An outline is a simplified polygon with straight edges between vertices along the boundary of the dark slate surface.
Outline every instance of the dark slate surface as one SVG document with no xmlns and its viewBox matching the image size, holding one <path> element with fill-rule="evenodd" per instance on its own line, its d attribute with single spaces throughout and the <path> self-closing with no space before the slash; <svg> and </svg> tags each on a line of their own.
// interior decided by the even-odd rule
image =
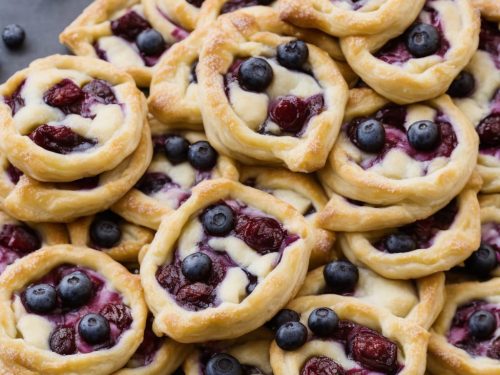
<svg viewBox="0 0 500 375">
<path fill-rule="evenodd" d="M 0 0 L 0 33 L 7 24 L 16 23 L 22 26 L 26 32 L 26 39 L 23 47 L 18 50 L 9 50 L 0 39 L 0 82 L 2 83 L 15 72 L 25 67 L 34 59 L 57 53 L 69 53 L 58 41 L 58 35 L 72 20 L 78 16 L 81 12 L 93 0 Z"/>
</svg>

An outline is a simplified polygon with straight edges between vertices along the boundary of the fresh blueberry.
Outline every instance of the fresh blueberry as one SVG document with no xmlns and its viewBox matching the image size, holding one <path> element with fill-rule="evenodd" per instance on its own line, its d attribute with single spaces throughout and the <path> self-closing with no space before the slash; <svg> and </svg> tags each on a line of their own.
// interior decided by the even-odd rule
<svg viewBox="0 0 500 375">
<path fill-rule="evenodd" d="M 20 47 L 23 43 L 25 39 L 25 32 L 23 28 L 19 25 L 15 24 L 10 24 L 4 28 L 2 34 L 2 38 L 6 46 L 10 48 L 16 48 Z"/>
<path fill-rule="evenodd" d="M 471 273 L 475 274 L 479 276 L 487 276 L 497 267 L 498 263 L 497 259 L 496 252 L 493 248 L 485 244 L 481 244 L 478 250 L 475 251 L 465 262 L 466 269 Z"/>
<path fill-rule="evenodd" d="M 204 141 L 198 141 L 193 144 L 189 147 L 188 154 L 188 159 L 191 165 L 196 169 L 204 171 L 212 169 L 216 165 L 217 161 L 218 155 L 216 151 L 208 142 Z"/>
<path fill-rule="evenodd" d="M 212 267 L 212 263 L 211 258 L 207 255 L 203 253 L 198 252 L 190 255 L 185 258 L 182 262 L 181 270 L 184 275 L 189 281 L 193 282 L 197 282 L 206 281 L 209 277 L 211 273 Z"/>
<path fill-rule="evenodd" d="M 141 52 L 147 55 L 152 56 L 160 54 L 161 52 L 165 50 L 165 43 L 164 39 L 161 34 L 157 31 L 153 29 L 148 29 L 143 31 L 137 36 L 136 41 L 137 46 Z"/>
<path fill-rule="evenodd" d="M 87 303 L 92 295 L 92 290 L 93 286 L 91 281 L 87 275 L 80 271 L 75 271 L 62 278 L 57 288 L 58 293 L 64 305 L 74 308 L 82 306 Z"/>
<path fill-rule="evenodd" d="M 471 315 L 468 321 L 468 325 L 471 335 L 475 338 L 479 340 L 484 340 L 490 338 L 495 331 L 497 327 L 497 322 L 495 316 L 491 312 L 484 310 L 479 310 Z"/>
<path fill-rule="evenodd" d="M 241 365 L 238 360 L 229 354 L 222 353 L 214 355 L 208 362 L 205 369 L 206 375 L 243 375 L 243 370 Z"/>
<path fill-rule="evenodd" d="M 57 299 L 57 295 L 56 291 L 54 287 L 48 284 L 39 284 L 31 286 L 26 290 L 25 295 L 25 299 L 27 307 L 33 312 L 41 314 L 47 313 L 51 311 L 56 307 Z"/>
<path fill-rule="evenodd" d="M 258 92 L 263 92 L 270 84 L 273 78 L 273 72 L 272 68 L 268 62 L 261 58 L 257 58 L 253 57 L 246 60 L 240 66 L 238 74 L 239 83 L 246 90 Z"/>
<path fill-rule="evenodd" d="M 326 265 L 323 271 L 324 278 L 329 288 L 335 293 L 340 294 L 349 293 L 353 292 L 355 288 L 359 278 L 359 272 L 356 266 L 351 263 L 347 261 L 339 260 L 341 261 L 334 261 Z"/>
<path fill-rule="evenodd" d="M 432 55 L 438 51 L 440 47 L 440 36 L 437 28 L 429 24 L 420 23 L 413 26 L 408 32 L 406 41 L 406 45 L 410 53 L 417 58 L 424 57 Z"/>
<path fill-rule="evenodd" d="M 122 232 L 120 226 L 118 222 L 107 218 L 100 217 L 96 217 L 93 221 L 90 227 L 90 236 L 92 243 L 102 248 L 111 248 L 116 245 L 120 242 L 122 236 Z"/>
<path fill-rule="evenodd" d="M 292 310 L 288 309 L 282 309 L 267 323 L 268 327 L 274 331 L 278 330 L 281 326 L 287 323 L 292 322 L 299 322 L 300 320 L 300 315 L 296 312 Z"/>
<path fill-rule="evenodd" d="M 281 326 L 277 331 L 275 339 L 278 346 L 282 349 L 286 351 L 292 351 L 298 349 L 306 343 L 308 334 L 307 329 L 302 323 L 298 322 L 289 322 Z"/>
<path fill-rule="evenodd" d="M 385 129 L 382 123 L 374 119 L 367 119 L 358 123 L 355 130 L 355 139 L 357 147 L 366 152 L 372 153 L 376 153 L 382 150 L 384 146 L 385 142 Z"/>
<path fill-rule="evenodd" d="M 475 87 L 475 81 L 474 76 L 470 73 L 466 71 L 462 71 L 454 80 L 451 84 L 447 92 L 451 96 L 457 98 L 463 98 L 469 96 L 473 91 Z"/>
<path fill-rule="evenodd" d="M 220 204 L 212 207 L 208 209 L 203 213 L 202 218 L 202 223 L 205 230 L 208 234 L 215 236 L 225 236 L 234 229 L 235 223 L 234 213 L 230 207 L 224 204 Z"/>
<path fill-rule="evenodd" d="M 411 146 L 415 149 L 419 151 L 430 151 L 436 148 L 440 141 L 440 133 L 439 128 L 437 124 L 431 121 L 425 120 L 421 121 L 418 121 L 412 124 L 408 129 L 407 134 L 408 140 Z"/>
<path fill-rule="evenodd" d="M 386 250 L 390 253 L 404 253 L 412 251 L 416 249 L 417 245 L 413 237 L 407 234 L 403 233 L 397 233 L 389 235 L 386 239 L 385 244 Z"/>
<path fill-rule="evenodd" d="M 277 59 L 280 64 L 285 67 L 289 69 L 300 70 L 308 60 L 309 54 L 308 46 L 305 42 L 298 40 L 294 40 L 287 43 L 279 45 L 277 49 Z"/>
<path fill-rule="evenodd" d="M 321 337 L 330 336 L 337 327 L 339 322 L 339 318 L 335 312 L 329 308 L 323 307 L 325 308 L 318 308 L 311 312 L 308 321 L 308 325 L 311 331 L 317 335 Z"/>
<path fill-rule="evenodd" d="M 80 321 L 78 325 L 78 331 L 81 337 L 88 343 L 92 345 L 99 344 L 104 342 L 108 340 L 110 336 L 110 327 L 109 323 L 102 315 L 93 313 L 89 313 L 83 317 Z"/>
<path fill-rule="evenodd" d="M 184 162 L 188 160 L 188 152 L 190 144 L 183 136 L 173 135 L 168 137 L 165 141 L 164 149 L 167 159 L 174 164 L 178 164 Z"/>
</svg>

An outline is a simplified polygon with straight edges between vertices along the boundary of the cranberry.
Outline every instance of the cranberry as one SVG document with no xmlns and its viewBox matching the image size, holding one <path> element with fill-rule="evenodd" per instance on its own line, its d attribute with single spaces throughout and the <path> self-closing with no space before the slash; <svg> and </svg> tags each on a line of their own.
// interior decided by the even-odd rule
<svg viewBox="0 0 500 375">
<path fill-rule="evenodd" d="M 275 101 L 271 102 L 269 110 L 271 120 L 278 124 L 283 131 L 296 134 L 301 131 L 306 122 L 312 117 L 322 112 L 324 105 L 324 99 L 322 95 L 316 95 L 305 100 L 295 96 L 289 95 L 288 96 L 278 97 Z"/>
<path fill-rule="evenodd" d="M 37 233 L 31 228 L 25 225 L 17 225 L 5 224 L 0 233 L 0 245 L 18 252 L 25 254 L 35 251 L 41 247 L 41 241 Z"/>
<path fill-rule="evenodd" d="M 214 289 L 212 286 L 202 283 L 193 283 L 195 284 L 186 285 L 180 288 L 180 289 L 176 296 L 177 300 L 187 305 L 192 305 L 196 310 L 197 308 L 202 309 L 208 307 L 213 301 L 213 297 L 212 293 Z"/>
<path fill-rule="evenodd" d="M 320 357 L 313 357 L 308 360 L 305 364 L 301 371 L 301 375 L 344 375 L 345 371 L 341 365 L 331 359 L 327 357 L 322 356 Z"/>
<path fill-rule="evenodd" d="M 500 339 L 497 338 L 492 344 L 490 348 L 488 349 L 487 356 L 491 358 L 496 360 L 500 360 Z"/>
<path fill-rule="evenodd" d="M 76 349 L 75 336 L 75 332 L 73 328 L 69 328 L 59 327 L 51 334 L 49 342 L 50 348 L 55 353 L 62 355 L 70 355 L 75 353 Z"/>
<path fill-rule="evenodd" d="M 39 146 L 49 151 L 61 154 L 67 154 L 76 151 L 84 151 L 94 146 L 97 142 L 96 140 L 84 138 L 76 133 L 70 128 L 66 126 L 58 126 L 42 125 L 29 134 L 30 139 Z"/>
<path fill-rule="evenodd" d="M 481 145 L 483 147 L 500 147 L 500 115 L 491 115 L 482 120 L 480 124 L 477 126 L 476 130 L 479 136 Z"/>
<path fill-rule="evenodd" d="M 130 11 L 125 14 L 119 18 L 112 21 L 111 24 L 111 29 L 114 35 L 124 38 L 130 41 L 134 41 L 137 36 L 143 31 L 152 27 L 150 25 L 141 15 L 134 11 Z"/>
<path fill-rule="evenodd" d="M 106 305 L 101 309 L 100 314 L 110 322 L 115 324 L 120 330 L 124 330 L 129 328 L 132 322 L 132 318 L 130 312 L 130 308 L 122 304 L 110 304 L 112 303 Z"/>
<path fill-rule="evenodd" d="M 348 339 L 348 345 L 350 353 L 354 359 L 368 369 L 374 371 L 378 371 L 388 373 L 394 373 L 397 369 L 397 345 L 381 335 L 377 332 L 365 327 L 358 327 L 352 331 Z"/>
<path fill-rule="evenodd" d="M 78 101 L 84 97 L 84 93 L 72 80 L 68 79 L 63 79 L 62 81 L 52 87 L 44 93 L 43 98 L 46 104 L 55 107 L 64 107 L 72 104 Z"/>
<path fill-rule="evenodd" d="M 359 327 L 357 324 L 347 320 L 340 320 L 336 330 L 334 331 L 333 336 L 335 339 L 343 341 L 347 341 L 349 336 L 351 333 L 355 328 Z"/>
<path fill-rule="evenodd" d="M 136 184 L 136 188 L 145 194 L 149 195 L 157 192 L 161 190 L 166 185 L 172 183 L 172 180 L 166 175 L 162 173 L 158 172 L 151 172 L 153 173 L 148 173 L 143 176 L 140 181 Z"/>
<path fill-rule="evenodd" d="M 239 218 L 235 229 L 239 237 L 248 245 L 260 253 L 265 254 L 271 252 L 278 251 L 280 248 L 285 236 L 285 234 L 280 224 L 274 219 L 266 217 L 250 217 L 242 214 Z"/>
<path fill-rule="evenodd" d="M 402 129 L 406 118 L 407 112 L 406 108 L 403 106 L 390 105 L 378 111 L 375 116 L 376 119 L 384 124 L 392 126 L 398 128 Z"/>
<path fill-rule="evenodd" d="M 181 275 L 180 277 L 180 272 L 179 268 L 172 264 L 167 264 L 169 265 L 164 265 L 159 268 L 156 275 L 157 280 L 162 287 L 168 290 L 173 294 L 176 294 L 180 285 Z"/>
<path fill-rule="evenodd" d="M 13 184 L 17 184 L 18 183 L 20 178 L 23 174 L 23 172 L 11 164 L 9 162 L 8 168 L 7 166 L 6 172 L 10 180 Z"/>
<path fill-rule="evenodd" d="M 117 104 L 117 100 L 115 95 L 110 85 L 106 81 L 98 79 L 95 79 L 83 86 L 83 92 L 92 96 L 96 100 L 105 104 Z"/>
</svg>

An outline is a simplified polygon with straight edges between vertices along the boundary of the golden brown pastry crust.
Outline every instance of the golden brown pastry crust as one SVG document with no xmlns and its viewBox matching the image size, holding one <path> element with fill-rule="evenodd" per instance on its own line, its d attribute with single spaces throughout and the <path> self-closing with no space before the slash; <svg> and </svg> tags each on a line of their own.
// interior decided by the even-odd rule
<svg viewBox="0 0 500 375">
<path fill-rule="evenodd" d="M 495 21 L 500 21 L 500 3 L 495 0 L 471 0 L 473 7 L 480 10 L 482 16 L 488 19 Z"/>
<path fill-rule="evenodd" d="M 148 305 L 155 316 L 153 330 L 158 334 L 163 333 L 177 341 L 185 343 L 218 340 L 235 338 L 258 328 L 271 318 L 297 293 L 307 273 L 308 261 L 312 245 L 311 230 L 303 217 L 289 205 L 268 194 L 227 179 L 205 181 L 196 186 L 191 197 L 175 212 L 164 219 L 153 241 L 142 260 L 140 273 Z M 197 216 L 202 209 L 214 203 L 227 198 L 237 199 L 277 218 L 288 231 L 297 234 L 300 238 L 288 246 L 279 263 L 241 303 L 224 303 L 216 307 L 198 311 L 189 311 L 181 307 L 158 282 L 156 278 L 156 270 L 172 255 L 176 243 L 184 227 L 193 216 Z"/>
<path fill-rule="evenodd" d="M 147 313 L 142 290 L 139 279 L 103 253 L 83 247 L 76 247 L 69 245 L 57 245 L 44 248 L 18 260 L 15 264 L 5 270 L 0 279 L 1 292 L 0 297 L 0 341 L 1 347 L 0 356 L 4 362 L 40 374 L 86 374 L 107 375 L 123 366 L 139 345 L 142 339 Z M 12 306 L 12 295 L 28 286 L 31 281 L 41 278 L 57 266 L 66 263 L 79 265 L 96 271 L 100 274 L 123 296 L 125 303 L 129 306 L 133 321 L 130 329 L 123 333 L 118 343 L 113 348 L 85 354 L 62 356 L 47 350 L 40 349 L 28 344 L 17 336 L 16 319 Z"/>
</svg>

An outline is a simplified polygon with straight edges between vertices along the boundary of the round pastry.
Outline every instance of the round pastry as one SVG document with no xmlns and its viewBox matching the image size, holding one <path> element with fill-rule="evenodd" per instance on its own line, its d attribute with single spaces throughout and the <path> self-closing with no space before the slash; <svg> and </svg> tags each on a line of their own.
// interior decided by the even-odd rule
<svg viewBox="0 0 500 375">
<path fill-rule="evenodd" d="M 138 147 L 147 111 L 145 100 L 130 76 L 105 62 L 83 57 L 54 55 L 34 62 L 28 68 L 18 72 L 0 87 L 0 95 L 3 99 L 0 105 L 0 115 L 2 136 L 0 140 L 0 147 L 12 164 L 30 176 L 40 181 L 67 182 L 96 175 L 116 167 Z"/>
<path fill-rule="evenodd" d="M 130 190 L 139 179 L 147 168 L 152 156 L 152 145 L 149 127 L 146 122 L 142 129 L 141 140 L 136 150 L 120 164 L 115 168 L 95 176 L 64 183 L 40 182 L 22 173 L 6 161 L 0 165 L 6 173 L 7 179 L 3 181 L 10 190 L 4 198 L 3 207 L 9 214 L 21 220 L 39 222 L 68 222 L 82 216 L 91 215 L 107 209 Z"/>
<path fill-rule="evenodd" d="M 118 215 L 110 211 L 105 211 L 94 215 L 82 218 L 68 224 L 68 228 L 72 245 L 79 246 L 86 246 L 103 252 L 119 262 L 137 262 L 140 250 L 143 246 L 149 244 L 153 239 L 155 233 L 151 230 L 128 222 Z"/>
<path fill-rule="evenodd" d="M 423 375 L 425 370 L 428 333 L 420 326 L 388 314 L 387 310 L 368 305 L 354 298 L 332 295 L 299 297 L 286 306 L 300 315 L 300 322 L 287 323 L 281 326 L 271 347 L 271 364 L 275 375 L 309 375 L 322 373 L 341 374 L 345 373 L 419 375 Z"/>
<path fill-rule="evenodd" d="M 317 217 L 321 226 L 330 230 L 353 231 L 366 231 L 404 225 L 428 217 L 449 203 L 465 186 L 474 169 L 477 152 L 478 138 L 468 119 L 453 104 L 449 97 L 444 96 L 423 103 L 404 106 L 392 104 L 369 89 L 353 89 L 351 93 L 342 130 L 324 169 L 320 171 L 319 177 L 328 194 L 332 194 L 332 199 Z M 336 208 L 335 203 L 340 201 L 342 205 Z M 337 219 L 337 214 L 341 219 L 348 218 L 345 222 Z M 361 219 L 357 225 L 355 218 Z"/>
<path fill-rule="evenodd" d="M 69 25 L 60 35 L 60 42 L 69 47 L 75 55 L 93 57 L 108 61 L 118 67 L 125 69 L 135 80 L 138 86 L 145 87 L 149 85 L 155 66 L 170 46 L 188 36 L 189 32 L 169 19 L 168 15 L 160 13 L 160 9 L 151 6 L 150 2 L 138 0 L 96 0 L 85 9 L 82 14 Z"/>
<path fill-rule="evenodd" d="M 442 309 L 444 302 L 444 292 L 445 278 L 444 273 L 440 272 L 427 277 L 414 280 L 391 280 L 383 277 L 366 268 L 355 265 L 344 260 L 337 260 L 309 272 L 303 285 L 297 296 L 299 297 L 332 294 L 355 298 L 365 303 L 389 310 L 395 316 L 406 319 L 427 329 L 432 325 Z"/>
<path fill-rule="evenodd" d="M 287 166 L 291 171 L 311 172 L 322 167 L 340 129 L 344 106 L 347 100 L 347 86 L 335 64 L 326 53 L 313 45 L 294 39 L 278 35 L 277 31 L 285 25 L 280 21 L 269 19 L 265 22 L 246 12 L 234 12 L 221 19 L 205 41 L 197 68 L 201 98 L 203 119 L 208 138 L 216 149 L 246 163 L 261 163 Z"/>
<path fill-rule="evenodd" d="M 282 0 L 279 5 L 280 12 L 283 19 L 302 27 L 314 27 L 334 36 L 343 37 L 355 35 L 369 35 L 387 32 L 394 32 L 394 30 L 403 30 L 417 17 L 426 0 L 409 1 L 387 0 L 365 0 L 361 1 L 339 0 L 330 1 L 326 0 L 314 0 L 308 3 L 298 0 Z"/>
<path fill-rule="evenodd" d="M 477 194 L 480 184 L 475 183 L 469 185 L 454 199 L 443 208 L 427 218 L 400 227 L 378 231 L 346 233 L 340 235 L 339 242 L 344 254 L 352 261 L 366 266 L 385 277 L 393 279 L 408 279 L 424 277 L 440 271 L 446 271 L 468 258 L 479 247 L 481 230 L 479 205 Z"/>
<path fill-rule="evenodd" d="M 394 30 L 371 36 L 354 36 L 341 39 L 341 47 L 350 66 L 367 84 L 383 96 L 399 104 L 413 103 L 434 98 L 445 93 L 455 76 L 467 65 L 477 48 L 480 25 L 478 12 L 472 7 L 470 0 L 427 0 L 416 21 L 405 30 L 395 30 L 399 33 L 395 35 Z"/>
<path fill-rule="evenodd" d="M 266 193 L 226 179 L 218 179 L 200 183 L 193 190 L 193 194 L 180 208 L 164 219 L 141 263 L 140 273 L 148 304 L 155 317 L 153 328 L 157 334 L 163 333 L 177 341 L 185 343 L 217 340 L 234 338 L 257 329 L 267 321 L 295 295 L 306 275 L 312 242 L 310 229 L 305 219 L 289 205 Z"/>
<path fill-rule="evenodd" d="M 262 190 L 290 204 L 307 219 L 314 230 L 312 236 L 315 243 L 312 249 L 309 265 L 310 268 L 318 266 L 332 260 L 335 255 L 333 247 L 335 236 L 332 232 L 319 228 L 316 222 L 317 213 L 325 206 L 327 199 L 320 185 L 310 176 L 304 174 L 294 173 L 283 169 L 279 169 L 260 167 L 248 167 L 240 168 L 240 181 L 246 185 Z"/>
<path fill-rule="evenodd" d="M 500 279 L 496 278 L 485 282 L 471 282 L 447 285 L 446 290 L 447 296 L 445 306 L 433 327 L 429 344 L 428 368 L 433 374 L 452 375 L 456 374 L 471 375 L 479 374 L 490 375 L 498 374 L 500 370 L 500 342 L 499 338 L 500 314 Z"/>
<path fill-rule="evenodd" d="M 180 207 L 190 196 L 192 188 L 202 181 L 220 177 L 238 180 L 238 172 L 232 160 L 217 153 L 206 140 L 202 132 L 176 130 L 165 126 L 153 119 L 152 123 L 152 139 L 154 146 L 154 156 L 146 172 L 131 191 L 130 191 L 111 208 L 130 222 L 153 229 L 158 229 L 163 216 L 171 213 Z"/>
<path fill-rule="evenodd" d="M 40 250 L 20 259 L 0 276 L 0 309 L 1 319 L 0 342 L 2 349 L 0 356 L 3 361 L 39 374 L 109 374 L 125 365 L 142 341 L 147 312 L 139 279 L 103 253 L 83 247 L 74 247 L 70 245 L 56 245 Z"/>
</svg>

